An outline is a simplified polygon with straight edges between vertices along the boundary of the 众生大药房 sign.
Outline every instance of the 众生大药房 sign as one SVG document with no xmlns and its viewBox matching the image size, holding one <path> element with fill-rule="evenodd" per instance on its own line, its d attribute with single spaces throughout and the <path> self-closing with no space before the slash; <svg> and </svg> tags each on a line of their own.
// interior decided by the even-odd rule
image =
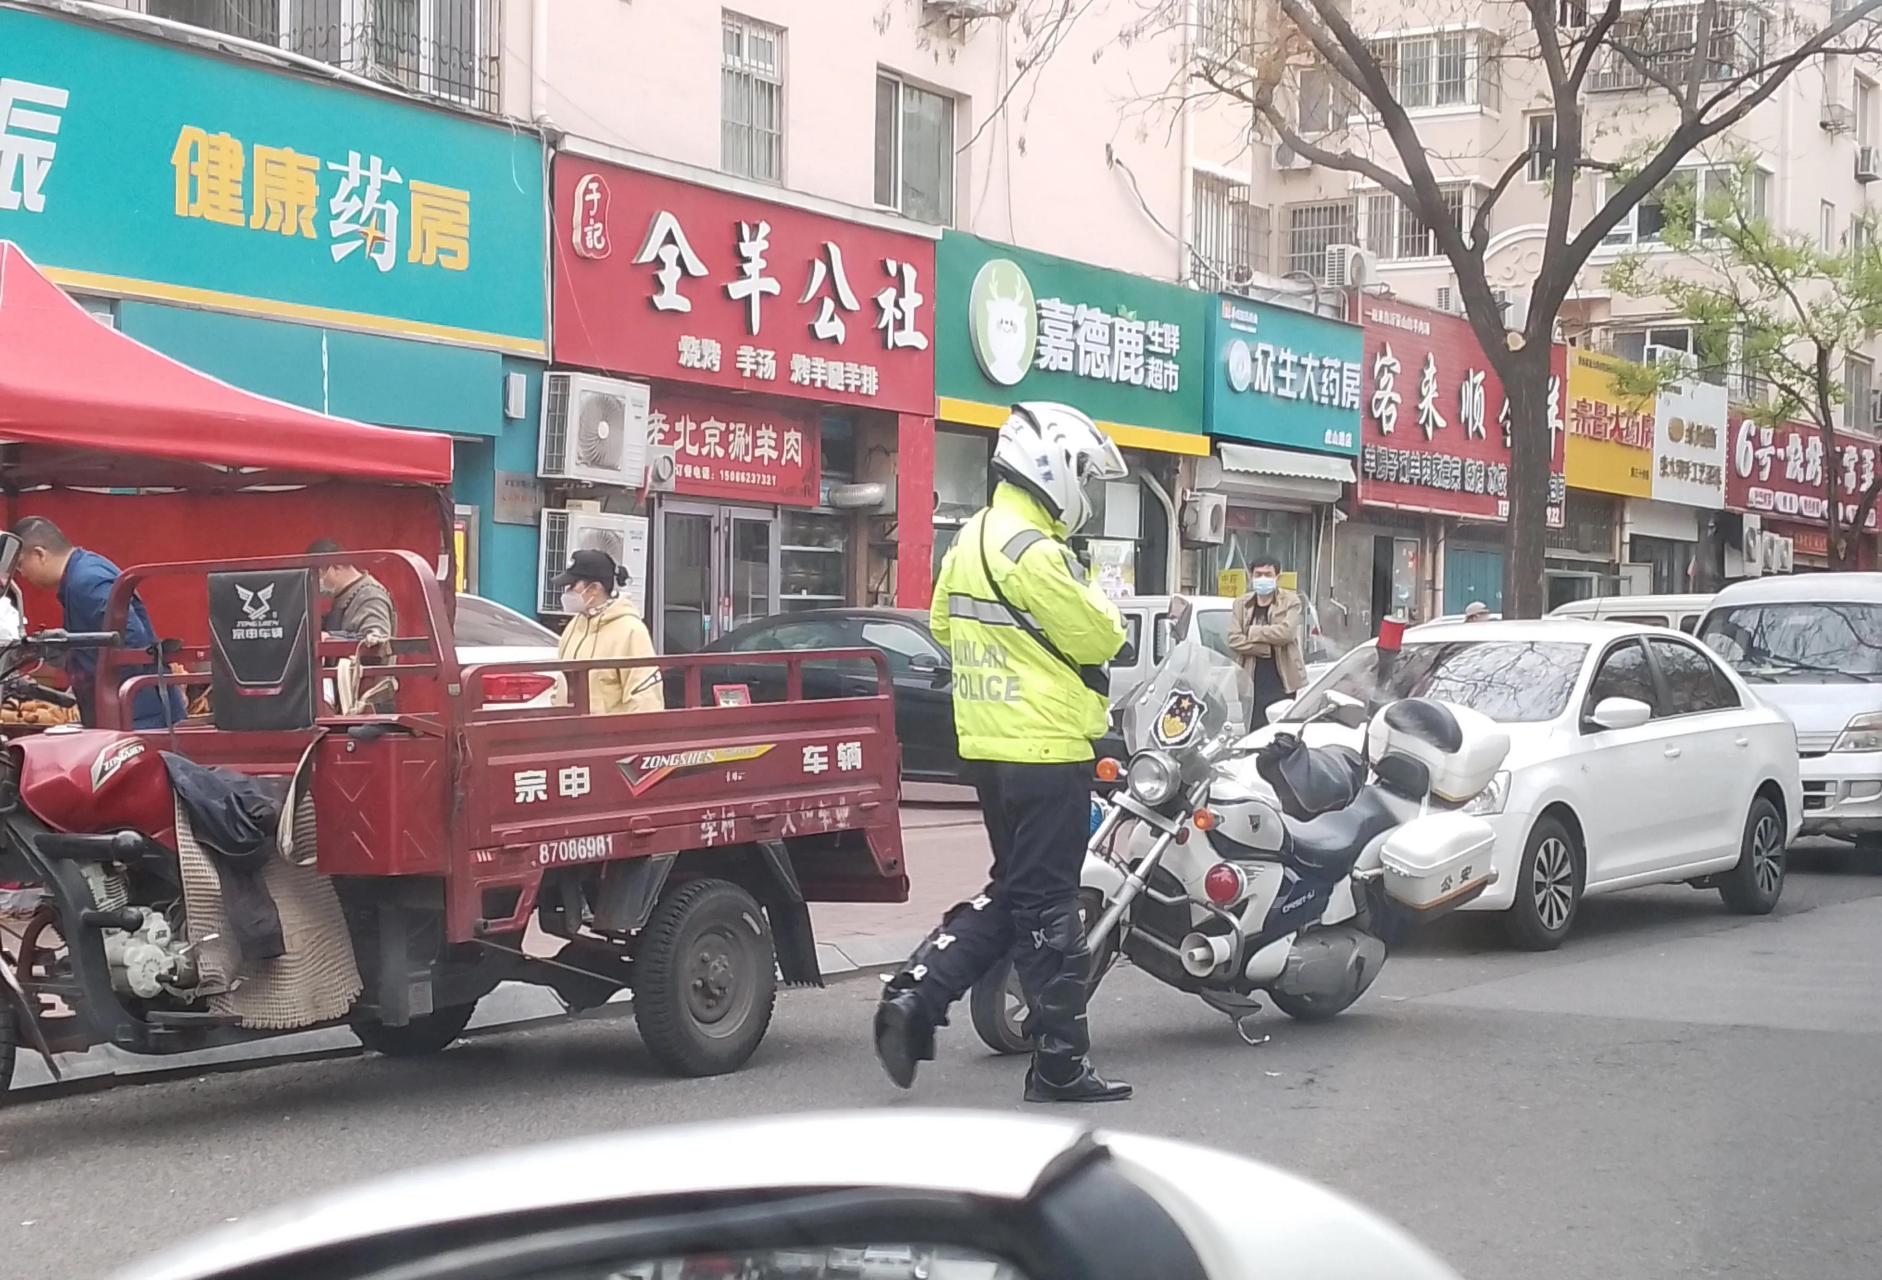
<svg viewBox="0 0 1882 1280">
<path fill-rule="evenodd" d="M 1224 295 L 1212 299 L 1209 346 L 1214 366 L 1208 380 L 1206 414 L 1211 434 L 1305 451 L 1353 456 L 1358 452 L 1363 378 L 1363 337 L 1360 327 L 1292 308 Z"/>
</svg>

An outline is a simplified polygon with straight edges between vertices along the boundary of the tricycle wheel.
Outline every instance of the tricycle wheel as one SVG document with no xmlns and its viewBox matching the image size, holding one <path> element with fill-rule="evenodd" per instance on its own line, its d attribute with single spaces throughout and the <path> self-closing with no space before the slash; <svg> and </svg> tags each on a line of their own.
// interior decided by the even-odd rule
<svg viewBox="0 0 1882 1280">
<path fill-rule="evenodd" d="M 374 1022 L 355 1024 L 352 1029 L 367 1049 L 389 1057 L 417 1057 L 438 1053 L 454 1042 L 462 1033 L 475 1009 L 475 1001 L 467 1004 L 445 1007 L 415 1018 L 403 1026 L 390 1026 Z"/>
<path fill-rule="evenodd" d="M 723 1074 L 738 1069 L 752 1056 L 767 1031 L 776 997 L 776 961 L 768 922 L 758 903 L 742 888 L 725 880 L 703 879 L 685 883 L 662 898 L 641 936 L 634 956 L 633 1003 L 637 1025 L 650 1053 L 668 1072 L 693 1077 Z"/>
</svg>

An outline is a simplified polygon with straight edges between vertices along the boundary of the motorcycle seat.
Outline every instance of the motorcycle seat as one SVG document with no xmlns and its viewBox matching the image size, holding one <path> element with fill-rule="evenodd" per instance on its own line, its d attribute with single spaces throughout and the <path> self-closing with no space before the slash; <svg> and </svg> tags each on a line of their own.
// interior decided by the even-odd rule
<svg viewBox="0 0 1882 1280">
<path fill-rule="evenodd" d="M 1349 873 L 1368 843 L 1402 821 L 1377 788 L 1362 789 L 1351 804 L 1303 822 L 1284 819 L 1283 861 L 1302 872 L 1318 878 L 1336 879 Z"/>
</svg>

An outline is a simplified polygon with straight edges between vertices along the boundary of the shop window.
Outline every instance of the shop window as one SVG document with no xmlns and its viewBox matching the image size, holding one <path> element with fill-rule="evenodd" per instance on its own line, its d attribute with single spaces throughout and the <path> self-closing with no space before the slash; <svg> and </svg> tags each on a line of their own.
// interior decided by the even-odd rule
<svg viewBox="0 0 1882 1280">
<path fill-rule="evenodd" d="M 986 504 L 990 495 L 988 476 L 992 446 L 996 437 L 992 432 L 976 431 L 969 433 L 942 431 L 936 434 L 936 484 L 935 523 L 959 526 Z"/>
</svg>

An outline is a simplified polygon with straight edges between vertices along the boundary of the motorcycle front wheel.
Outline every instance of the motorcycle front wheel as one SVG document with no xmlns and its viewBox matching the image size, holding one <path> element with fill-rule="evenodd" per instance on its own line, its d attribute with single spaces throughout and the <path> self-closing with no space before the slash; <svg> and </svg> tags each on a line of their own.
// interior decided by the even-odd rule
<svg viewBox="0 0 1882 1280">
<path fill-rule="evenodd" d="M 1034 1046 L 1023 1030 L 1030 1008 L 1010 955 L 999 960 L 973 987 L 969 1002 L 972 1025 L 983 1042 L 998 1055 L 1029 1054 Z M 1116 930 L 1102 947 L 1103 954 L 1092 956 L 1090 991 L 1095 991 L 1119 954 Z M 1102 914 L 1104 904 L 1101 893 L 1095 889 L 1082 889 L 1077 897 L 1081 926 L 1088 932 Z"/>
</svg>

